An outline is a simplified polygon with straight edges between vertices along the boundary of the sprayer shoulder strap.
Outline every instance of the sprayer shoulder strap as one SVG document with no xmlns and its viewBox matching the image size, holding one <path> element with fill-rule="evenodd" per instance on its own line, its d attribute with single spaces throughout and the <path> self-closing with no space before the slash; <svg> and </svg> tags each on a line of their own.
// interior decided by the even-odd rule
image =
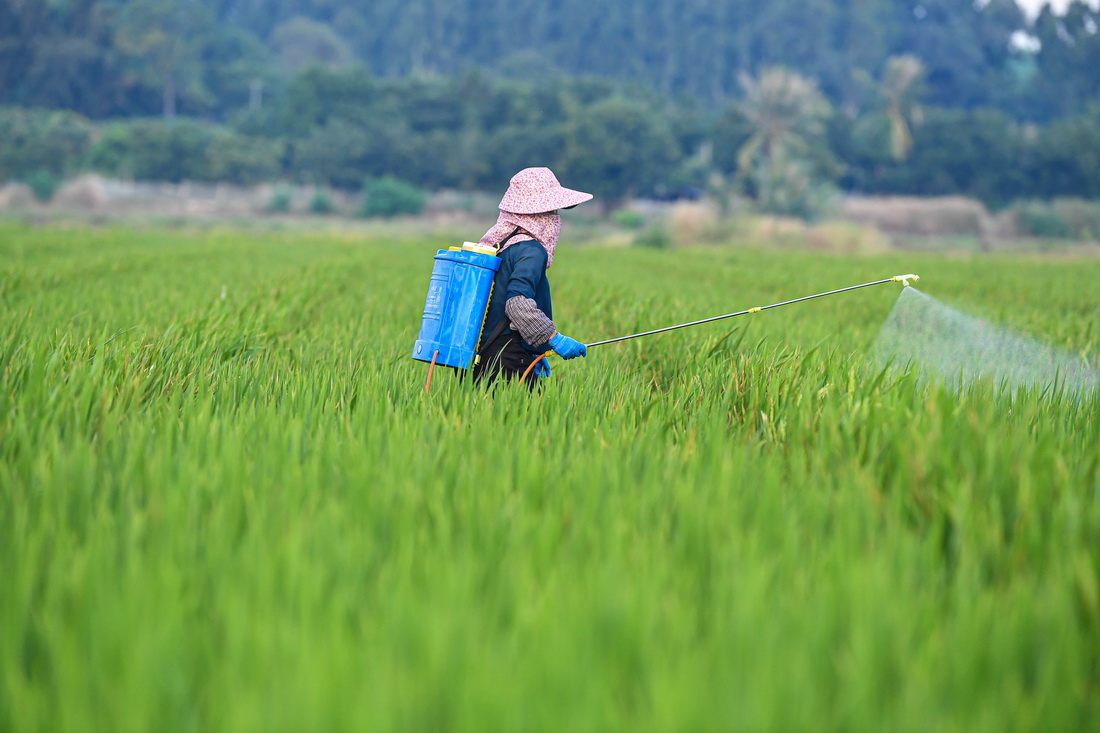
<svg viewBox="0 0 1100 733">
<path fill-rule="evenodd" d="M 497 325 L 484 342 L 486 346 L 491 343 L 503 333 L 508 323 L 508 318 L 506 314 L 502 316 Z"/>
<path fill-rule="evenodd" d="M 506 313 L 500 319 L 496 326 L 486 339 L 482 343 L 487 346 L 497 339 L 507 328 L 509 324 L 509 320 Z M 522 227 L 516 226 L 514 230 L 497 245 L 498 257 L 504 244 L 522 230 Z"/>
<path fill-rule="evenodd" d="M 496 245 L 498 257 L 503 249 L 505 244 L 512 238 L 516 235 L 523 230 L 521 226 L 515 226 L 511 233 L 505 237 Z"/>
<path fill-rule="evenodd" d="M 493 330 L 483 342 L 483 346 L 487 346 L 497 339 L 506 329 L 509 324 L 508 314 L 504 312 Z"/>
</svg>

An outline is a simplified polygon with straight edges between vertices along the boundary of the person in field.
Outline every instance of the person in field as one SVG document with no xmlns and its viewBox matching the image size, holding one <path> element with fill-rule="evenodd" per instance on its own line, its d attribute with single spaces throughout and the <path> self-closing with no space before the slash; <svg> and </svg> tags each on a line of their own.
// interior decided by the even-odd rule
<svg viewBox="0 0 1100 733">
<path fill-rule="evenodd" d="M 501 376 L 510 379 L 523 374 L 538 356 L 551 350 L 566 360 L 586 356 L 586 348 L 584 344 L 559 332 L 553 320 L 551 295 L 547 272 L 552 265 L 561 228 L 561 218 L 557 210 L 572 208 L 593 198 L 590 194 L 563 187 L 549 167 L 535 167 L 522 170 L 513 176 L 499 206 L 500 214 L 496 223 L 479 241 L 495 247 L 502 262 L 496 274 L 478 353 L 480 358 L 474 369 L 474 380 L 490 384 Z M 538 361 L 534 369 L 539 379 L 527 378 L 533 389 L 540 379 L 550 376 L 550 367 L 545 358 Z"/>
</svg>

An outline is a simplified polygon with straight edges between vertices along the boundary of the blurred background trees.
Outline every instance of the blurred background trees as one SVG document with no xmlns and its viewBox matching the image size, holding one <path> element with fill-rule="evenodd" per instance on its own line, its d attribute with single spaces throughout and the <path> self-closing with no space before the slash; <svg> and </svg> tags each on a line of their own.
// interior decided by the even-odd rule
<svg viewBox="0 0 1100 733">
<path fill-rule="evenodd" d="M 134 178 L 254 181 L 283 179 L 359 190 L 365 181 L 391 177 L 423 188 L 500 188 L 518 167 L 547 164 L 612 204 L 634 195 L 672 195 L 685 191 L 740 191 L 770 210 L 803 213 L 834 190 L 864 193 L 968 194 L 998 206 L 1020 197 L 1099 196 L 1100 10 L 1077 0 L 1061 16 L 1046 9 L 1030 21 L 1013 0 L 640 0 L 563 0 L 552 8 L 535 0 L 494 3 L 469 0 L 0 0 L 0 180 L 66 176 L 86 168 Z"/>
<path fill-rule="evenodd" d="M 822 206 L 827 194 L 824 182 L 830 180 L 832 167 L 825 143 L 825 122 L 832 112 L 831 107 L 818 90 L 815 82 L 783 69 L 764 69 L 758 78 L 742 75 L 744 98 L 738 106 L 752 132 L 737 152 L 736 169 L 747 193 L 758 200 L 767 212 L 811 217 Z"/>
</svg>

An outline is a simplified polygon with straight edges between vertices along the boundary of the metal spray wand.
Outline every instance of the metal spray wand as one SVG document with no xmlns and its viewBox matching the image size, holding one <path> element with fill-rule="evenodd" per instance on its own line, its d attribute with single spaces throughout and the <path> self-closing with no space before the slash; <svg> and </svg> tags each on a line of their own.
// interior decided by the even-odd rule
<svg viewBox="0 0 1100 733">
<path fill-rule="evenodd" d="M 675 325 L 586 344 L 587 348 L 633 339 L 702 324 L 776 308 L 787 305 L 867 287 L 893 282 L 900 282 L 907 288 L 910 280 L 919 281 L 919 276 L 915 274 L 904 274 L 888 278 L 811 295 L 764 306 L 750 308 L 732 313 Z M 555 352 L 549 351 L 536 358 L 523 374 L 521 382 L 525 380 L 527 376 L 541 359 Z"/>
<path fill-rule="evenodd" d="M 587 348 L 636 338 L 688 327 L 776 308 L 787 305 L 875 285 L 893 282 L 902 282 L 905 287 L 909 286 L 909 280 L 919 281 L 919 276 L 912 274 L 907 274 L 830 291 L 764 306 L 751 308 L 732 313 L 638 333 L 604 340 L 586 344 Z"/>
</svg>

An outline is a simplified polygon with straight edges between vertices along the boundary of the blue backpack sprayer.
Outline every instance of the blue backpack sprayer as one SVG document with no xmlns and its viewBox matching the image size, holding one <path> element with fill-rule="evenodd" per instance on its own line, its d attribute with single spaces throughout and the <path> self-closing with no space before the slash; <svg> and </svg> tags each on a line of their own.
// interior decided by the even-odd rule
<svg viewBox="0 0 1100 733">
<path fill-rule="evenodd" d="M 501 263 L 493 246 L 465 242 L 462 246 L 437 251 L 418 338 L 411 357 L 430 364 L 425 391 L 430 389 L 432 371 L 436 363 L 466 370 L 475 364 L 493 285 L 494 277 Z M 754 313 L 804 301 L 884 283 L 900 282 L 905 286 L 921 278 L 914 274 L 906 274 L 731 313 L 586 344 L 588 348 Z M 548 352 L 535 359 L 521 379 L 525 379 L 538 361 L 553 352 Z"/>
<path fill-rule="evenodd" d="M 474 365 L 491 295 L 495 275 L 501 264 L 494 247 L 467 242 L 463 246 L 440 250 L 436 254 L 419 334 L 411 358 L 429 363 L 428 389 L 434 365 L 439 364 L 465 370 Z"/>
</svg>

